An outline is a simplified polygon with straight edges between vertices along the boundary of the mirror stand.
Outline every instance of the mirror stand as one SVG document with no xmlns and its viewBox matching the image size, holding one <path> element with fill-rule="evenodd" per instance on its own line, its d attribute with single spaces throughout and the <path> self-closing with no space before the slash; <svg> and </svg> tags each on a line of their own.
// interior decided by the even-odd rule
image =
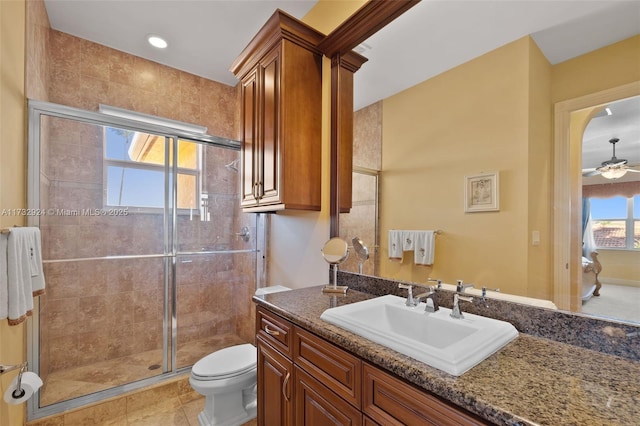
<svg viewBox="0 0 640 426">
<path fill-rule="evenodd" d="M 335 293 L 346 294 L 348 287 L 346 286 L 337 286 L 337 277 L 338 265 L 345 261 L 349 255 L 347 242 L 338 237 L 334 237 L 325 243 L 322 252 L 323 257 L 331 266 L 333 273 L 333 280 L 332 284 L 329 284 L 322 289 L 323 293 Z"/>
<path fill-rule="evenodd" d="M 322 291 L 324 293 L 335 293 L 346 294 L 347 290 L 348 290 L 348 286 L 337 286 L 337 280 L 338 264 L 334 262 L 331 266 L 333 274 L 333 283 L 325 286 Z"/>
</svg>

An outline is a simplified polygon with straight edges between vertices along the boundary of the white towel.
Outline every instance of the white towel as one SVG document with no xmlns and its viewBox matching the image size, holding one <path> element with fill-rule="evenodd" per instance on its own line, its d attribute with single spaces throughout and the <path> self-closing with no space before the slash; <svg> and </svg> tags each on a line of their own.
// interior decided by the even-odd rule
<svg viewBox="0 0 640 426">
<path fill-rule="evenodd" d="M 3 320 L 8 317 L 8 293 L 7 270 L 7 254 L 8 234 L 1 233 L 0 236 L 0 320 Z"/>
<path fill-rule="evenodd" d="M 39 228 L 34 227 L 17 227 L 11 229 L 7 241 L 7 275 L 8 317 L 10 326 L 22 323 L 33 310 L 33 297 L 44 293 L 45 282 L 43 273 L 40 234 Z"/>
<path fill-rule="evenodd" d="M 390 259 L 402 259 L 403 255 L 403 231 L 393 230 L 389 230 L 389 239 L 388 250 Z"/>
<path fill-rule="evenodd" d="M 417 265 L 431 265 L 434 263 L 435 245 L 435 232 L 431 230 L 429 231 L 416 231 L 415 234 L 414 263 Z"/>
<path fill-rule="evenodd" d="M 413 251 L 415 247 L 415 239 L 416 231 L 408 231 L 406 230 L 402 232 L 403 236 L 403 251 Z"/>
</svg>

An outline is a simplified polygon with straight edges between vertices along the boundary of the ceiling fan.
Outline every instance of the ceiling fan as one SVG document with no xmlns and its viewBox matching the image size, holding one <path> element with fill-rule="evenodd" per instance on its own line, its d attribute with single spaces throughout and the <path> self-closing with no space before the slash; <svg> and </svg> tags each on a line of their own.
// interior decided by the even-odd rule
<svg viewBox="0 0 640 426">
<path fill-rule="evenodd" d="M 585 169 L 582 170 L 582 176 L 587 177 L 594 176 L 599 174 L 608 179 L 617 179 L 623 176 L 628 172 L 633 172 L 640 173 L 640 171 L 633 168 L 640 165 L 628 165 L 628 161 L 625 159 L 618 159 L 615 154 L 615 144 L 620 140 L 617 138 L 613 138 L 608 141 L 612 144 L 613 151 L 612 158 L 602 162 L 600 167 Z"/>
</svg>

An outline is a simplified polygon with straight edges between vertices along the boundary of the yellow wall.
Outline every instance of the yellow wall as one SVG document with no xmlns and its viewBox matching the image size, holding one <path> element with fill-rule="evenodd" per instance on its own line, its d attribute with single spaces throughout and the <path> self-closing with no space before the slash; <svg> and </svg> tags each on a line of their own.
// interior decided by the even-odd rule
<svg viewBox="0 0 640 426">
<path fill-rule="evenodd" d="M 636 251 L 606 250 L 599 250 L 598 260 L 602 263 L 603 269 L 600 275 L 600 281 L 604 282 L 606 287 L 606 282 L 613 284 L 626 285 L 640 287 L 640 252 Z"/>
<path fill-rule="evenodd" d="M 382 276 L 424 283 L 428 276 L 450 282 L 460 279 L 518 294 L 526 293 L 528 264 L 530 202 L 527 198 L 530 176 L 537 178 L 545 172 L 530 168 L 529 157 L 548 156 L 549 147 L 530 147 L 530 143 L 550 140 L 550 111 L 548 90 L 531 93 L 530 83 L 533 78 L 542 80 L 544 86 L 548 88 L 549 65 L 529 38 L 519 40 L 442 74 L 383 101 L 383 164 L 380 214 L 382 259 L 387 257 L 387 230 L 392 229 L 442 229 L 442 234 L 437 237 L 434 268 L 413 266 L 411 253 L 405 253 L 404 264 L 385 260 L 380 263 Z M 497 170 L 500 174 L 500 212 L 464 213 L 464 176 Z M 530 207 L 534 213 L 532 223 L 541 232 L 543 241 L 548 240 L 549 218 L 545 211 L 539 215 L 540 208 L 538 204 Z M 541 244 L 530 256 L 541 259 L 544 270 L 537 273 L 548 278 L 548 249 Z M 548 204 L 548 177 L 542 179 L 543 203 Z M 533 118 L 544 125 L 538 130 L 530 131 L 530 122 Z M 535 297 L 549 297 L 545 288 L 541 293 L 528 294 Z"/>
<path fill-rule="evenodd" d="M 0 61 L 1 65 L 0 84 L 0 209 L 26 208 L 26 130 L 25 119 L 26 115 L 24 87 L 25 63 L 25 0 L 15 0 L 13 1 L 0 1 Z M 26 360 L 24 325 L 9 327 L 6 320 L 0 320 L 0 364 L 16 364 Z M 23 425 L 25 417 L 25 404 L 12 406 L 0 401 L 0 424 L 10 426 Z M 25 224 L 24 217 L 0 215 L 0 227 L 5 227 Z M 1 375 L 0 392 L 3 395 L 10 382 L 16 376 L 14 372 Z"/>
<path fill-rule="evenodd" d="M 552 70 L 552 102 L 557 102 L 585 95 L 620 86 L 636 81 L 640 81 L 640 34 L 630 38 L 559 64 L 555 65 Z"/>
<path fill-rule="evenodd" d="M 552 111 L 554 103 L 640 80 L 640 35 L 554 66 L 549 65 L 532 38 L 526 37 L 495 50 L 383 101 L 383 168 L 380 200 L 381 276 L 424 283 L 428 276 L 450 282 L 459 279 L 501 289 L 506 292 L 551 299 L 553 295 L 552 277 L 553 261 L 552 221 L 553 169 Z M 388 229 L 440 229 L 444 232 L 437 238 L 435 262 L 433 268 L 414 266 L 410 253 L 406 253 L 403 264 L 388 260 L 387 233 Z M 464 176 L 494 170 L 500 171 L 500 212 L 463 213 Z M 540 245 L 532 245 L 532 231 L 540 231 Z"/>
</svg>

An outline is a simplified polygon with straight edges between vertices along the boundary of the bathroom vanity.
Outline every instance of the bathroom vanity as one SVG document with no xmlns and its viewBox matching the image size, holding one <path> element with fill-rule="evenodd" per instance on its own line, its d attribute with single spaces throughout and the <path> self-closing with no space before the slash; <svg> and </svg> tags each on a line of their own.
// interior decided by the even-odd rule
<svg viewBox="0 0 640 426">
<path fill-rule="evenodd" d="M 611 425 L 631 425 L 640 415 L 640 362 L 522 333 L 513 341 L 458 378 L 319 319 L 325 309 L 370 299 L 377 296 L 350 289 L 346 296 L 322 294 L 321 287 L 307 288 L 255 297 L 258 358 L 258 421 L 260 425 L 325 424 L 376 425 L 412 424 L 463 425 L 581 425 L 588 424 Z"/>
</svg>

